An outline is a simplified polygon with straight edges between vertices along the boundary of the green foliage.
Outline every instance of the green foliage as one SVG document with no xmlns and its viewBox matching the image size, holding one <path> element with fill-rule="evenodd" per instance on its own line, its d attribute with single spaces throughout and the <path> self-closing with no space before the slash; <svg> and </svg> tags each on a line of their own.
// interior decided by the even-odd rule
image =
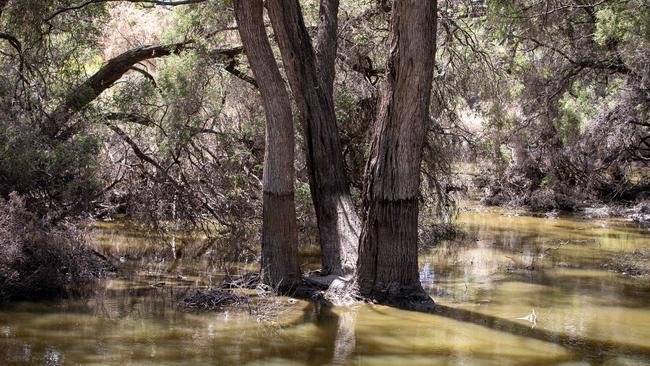
<svg viewBox="0 0 650 366">
<path fill-rule="evenodd" d="M 499 145 L 500 160 L 504 162 L 510 162 L 512 159 L 512 154 L 509 148 L 506 144 Z"/>
<path fill-rule="evenodd" d="M 344 122 L 350 122 L 354 115 L 357 102 L 356 98 L 347 90 L 343 90 L 336 94 L 335 106 L 336 110 L 336 116 L 339 123 Z"/>
<path fill-rule="evenodd" d="M 62 142 L 44 139 L 37 131 L 31 130 L 24 125 L 1 123 L 0 128 L 0 176 L 4 177 L 0 183 L 0 194 L 5 197 L 11 192 L 15 191 L 24 196 L 30 208 L 42 215 L 56 215 L 57 210 L 64 210 L 66 214 L 74 215 L 86 208 L 90 199 L 99 192 L 100 183 L 95 172 L 99 165 L 96 157 L 99 152 L 99 140 L 93 135 L 78 135 L 73 139 Z"/>
<path fill-rule="evenodd" d="M 596 12 L 596 31 L 594 35 L 594 40 L 599 44 L 603 46 L 614 43 L 631 40 L 638 37 L 647 40 L 650 35 L 650 16 L 648 13 L 650 6 L 645 0 L 638 1 L 626 2 L 618 0 L 609 2 L 600 6 Z"/>
<path fill-rule="evenodd" d="M 296 183 L 295 192 L 296 200 L 305 203 L 309 202 L 311 199 L 311 194 L 309 184 L 306 182 L 298 182 Z"/>
<path fill-rule="evenodd" d="M 584 87 L 580 82 L 575 82 L 572 92 L 565 92 L 562 98 L 559 102 L 560 106 L 561 115 L 556 122 L 556 126 L 561 134 L 565 144 L 573 142 L 578 138 L 580 133 L 584 131 L 586 122 L 590 119 L 594 117 L 597 110 L 593 105 L 595 97 L 593 88 L 588 86 Z"/>
<path fill-rule="evenodd" d="M 545 175 L 541 182 L 539 186 L 540 190 L 544 190 L 551 189 L 555 183 L 557 178 L 555 176 L 553 172 L 550 172 L 546 175 Z"/>
<path fill-rule="evenodd" d="M 211 0 L 206 3 L 177 7 L 174 10 L 171 15 L 171 26 L 165 29 L 162 36 L 162 42 L 167 43 L 171 43 L 188 40 L 194 40 L 199 47 L 205 47 L 214 42 L 218 42 L 222 40 L 219 36 L 220 31 L 228 27 L 232 19 L 232 0 Z M 201 35 L 212 35 L 209 37 L 201 37 Z"/>
</svg>

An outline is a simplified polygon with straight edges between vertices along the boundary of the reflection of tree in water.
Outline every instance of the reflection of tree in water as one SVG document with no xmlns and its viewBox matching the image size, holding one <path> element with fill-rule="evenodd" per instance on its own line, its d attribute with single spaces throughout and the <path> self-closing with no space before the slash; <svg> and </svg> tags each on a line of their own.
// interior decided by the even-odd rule
<svg viewBox="0 0 650 366">
<path fill-rule="evenodd" d="M 321 341 L 314 344 L 314 356 L 321 360 L 326 360 L 331 363 L 336 365 L 345 364 L 350 360 L 356 349 L 356 335 L 355 331 L 357 316 L 357 311 L 353 308 L 339 308 L 340 312 L 336 314 L 331 307 L 319 304 L 315 306 L 316 318 L 316 323 L 319 329 L 321 337 L 316 337 Z M 323 352 L 318 356 L 319 350 Z M 309 361 L 315 361 L 313 358 Z"/>
<path fill-rule="evenodd" d="M 353 354 L 356 348 L 356 334 L 355 332 L 357 316 L 357 312 L 353 309 L 347 309 L 338 316 L 338 327 L 335 342 L 333 361 L 334 364 L 344 364 Z"/>
</svg>

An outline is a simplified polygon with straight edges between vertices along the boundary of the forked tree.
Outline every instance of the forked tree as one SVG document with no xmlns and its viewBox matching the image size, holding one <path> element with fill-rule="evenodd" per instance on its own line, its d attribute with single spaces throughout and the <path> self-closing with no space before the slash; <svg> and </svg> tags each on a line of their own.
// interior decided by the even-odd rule
<svg viewBox="0 0 650 366">
<path fill-rule="evenodd" d="M 267 5 L 269 16 L 278 42 L 287 76 L 304 125 L 306 158 L 309 175 L 310 188 L 317 219 L 322 258 L 322 274 L 351 277 L 356 265 L 360 222 L 351 198 L 349 187 L 345 173 L 340 138 L 336 121 L 333 96 L 334 67 L 337 45 L 337 24 L 338 0 L 321 0 L 320 7 L 321 22 L 314 47 L 304 22 L 298 0 L 268 0 Z"/>
</svg>

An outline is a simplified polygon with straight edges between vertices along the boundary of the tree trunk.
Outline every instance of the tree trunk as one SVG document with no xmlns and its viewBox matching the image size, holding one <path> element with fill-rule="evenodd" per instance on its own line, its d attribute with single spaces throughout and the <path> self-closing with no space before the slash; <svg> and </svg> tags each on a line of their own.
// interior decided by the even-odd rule
<svg viewBox="0 0 650 366">
<path fill-rule="evenodd" d="M 290 290 L 300 283 L 301 276 L 298 261 L 298 238 L 294 196 L 294 129 L 289 96 L 275 60 L 263 23 L 263 0 L 236 0 L 234 4 L 239 33 L 250 65 L 257 82 L 266 114 L 266 142 L 263 175 L 263 217 L 262 240 L 262 278 L 265 283 L 284 291 Z"/>
<path fill-rule="evenodd" d="M 318 29 L 315 46 L 316 60 L 318 70 L 323 79 L 324 93 L 333 97 L 333 87 L 335 75 L 335 64 L 337 52 L 338 38 L 338 16 L 339 0 L 320 0 L 319 9 L 320 23 Z"/>
<path fill-rule="evenodd" d="M 267 5 L 270 17 L 279 45 L 287 75 L 304 124 L 307 163 L 310 181 L 310 187 L 317 217 L 322 257 L 323 274 L 330 274 L 340 276 L 351 276 L 354 272 L 357 259 L 357 253 L 360 223 L 351 198 L 348 184 L 345 174 L 340 141 L 335 115 L 331 83 L 333 79 L 333 65 L 329 66 L 334 60 L 331 47 L 336 47 L 336 39 L 332 44 L 330 32 L 336 32 L 332 24 L 332 7 L 336 1 L 330 1 L 326 12 L 329 16 L 330 24 L 323 36 L 324 41 L 320 43 L 319 58 L 324 64 L 320 66 L 303 20 L 298 0 L 268 0 Z"/>
<path fill-rule="evenodd" d="M 418 266 L 418 198 L 422 152 L 428 119 L 435 47 L 436 2 L 432 0 L 395 0 L 392 5 L 391 26 L 391 47 L 386 71 L 387 79 L 379 110 L 369 159 L 366 168 L 366 186 L 364 190 L 364 207 L 366 211 L 359 250 L 358 285 L 362 295 L 383 302 L 401 305 L 412 303 L 432 302 L 420 285 Z"/>
</svg>

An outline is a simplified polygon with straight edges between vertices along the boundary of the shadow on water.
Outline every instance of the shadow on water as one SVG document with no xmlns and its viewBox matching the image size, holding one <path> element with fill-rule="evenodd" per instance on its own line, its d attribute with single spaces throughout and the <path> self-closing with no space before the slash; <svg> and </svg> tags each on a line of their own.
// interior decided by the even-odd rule
<svg viewBox="0 0 650 366">
<path fill-rule="evenodd" d="M 556 358 L 533 360 L 526 360 L 526 365 L 545 365 L 558 364 L 565 361 L 582 361 L 587 362 L 591 365 L 604 365 L 612 358 L 622 356 L 632 356 L 635 360 L 650 364 L 650 344 L 646 346 L 631 345 L 619 342 L 598 340 L 532 327 L 526 324 L 461 308 L 436 304 L 433 310 L 405 310 L 410 312 L 442 317 L 453 320 L 486 328 L 490 330 L 525 338 L 537 340 L 561 346 L 570 351 L 570 356 L 560 356 Z M 343 312 L 339 314 L 335 313 L 330 307 L 314 305 L 304 310 L 313 318 L 319 329 L 318 336 L 321 342 L 313 345 L 309 353 L 314 356 L 309 360 L 311 364 L 316 361 L 339 365 L 348 364 L 356 357 L 357 339 L 356 331 L 358 311 L 354 309 L 338 310 Z M 384 308 L 387 312 L 376 306 L 363 307 L 383 317 L 390 317 L 391 308 Z M 458 351 L 451 349 L 436 352 L 438 355 L 457 356 Z M 410 352 L 411 356 L 419 354 L 423 356 L 431 355 L 430 350 L 425 351 L 413 349 Z M 474 356 L 479 355 L 481 351 L 477 351 Z M 382 350 L 377 350 L 380 355 Z"/>
<path fill-rule="evenodd" d="M 491 329 L 523 337 L 531 338 L 560 345 L 579 355 L 582 360 L 588 361 L 594 365 L 602 365 L 607 358 L 615 355 L 640 356 L 646 361 L 650 363 L 650 346 L 643 347 L 619 343 L 596 340 L 554 332 L 525 325 L 509 320 L 463 309 L 441 305 L 436 305 L 435 309 L 428 313 L 478 325 Z"/>
<path fill-rule="evenodd" d="M 556 290 L 560 292 L 553 294 L 556 300 L 562 300 L 570 295 L 582 295 L 587 296 L 596 294 L 600 294 L 604 298 L 611 298 L 615 297 L 618 305 L 623 305 L 629 309 L 637 308 L 642 309 L 647 308 L 650 303 L 650 290 L 639 281 L 635 281 L 631 279 L 620 278 L 613 274 L 609 277 L 614 277 L 614 279 L 607 277 L 603 278 L 573 273 L 569 276 L 560 277 L 549 274 L 544 271 L 537 271 L 533 273 L 524 274 L 520 273 L 511 275 L 507 281 L 511 282 L 518 281 L 527 284 L 534 284 L 546 286 L 550 290 Z M 603 300 L 596 298 L 595 301 Z"/>
</svg>

